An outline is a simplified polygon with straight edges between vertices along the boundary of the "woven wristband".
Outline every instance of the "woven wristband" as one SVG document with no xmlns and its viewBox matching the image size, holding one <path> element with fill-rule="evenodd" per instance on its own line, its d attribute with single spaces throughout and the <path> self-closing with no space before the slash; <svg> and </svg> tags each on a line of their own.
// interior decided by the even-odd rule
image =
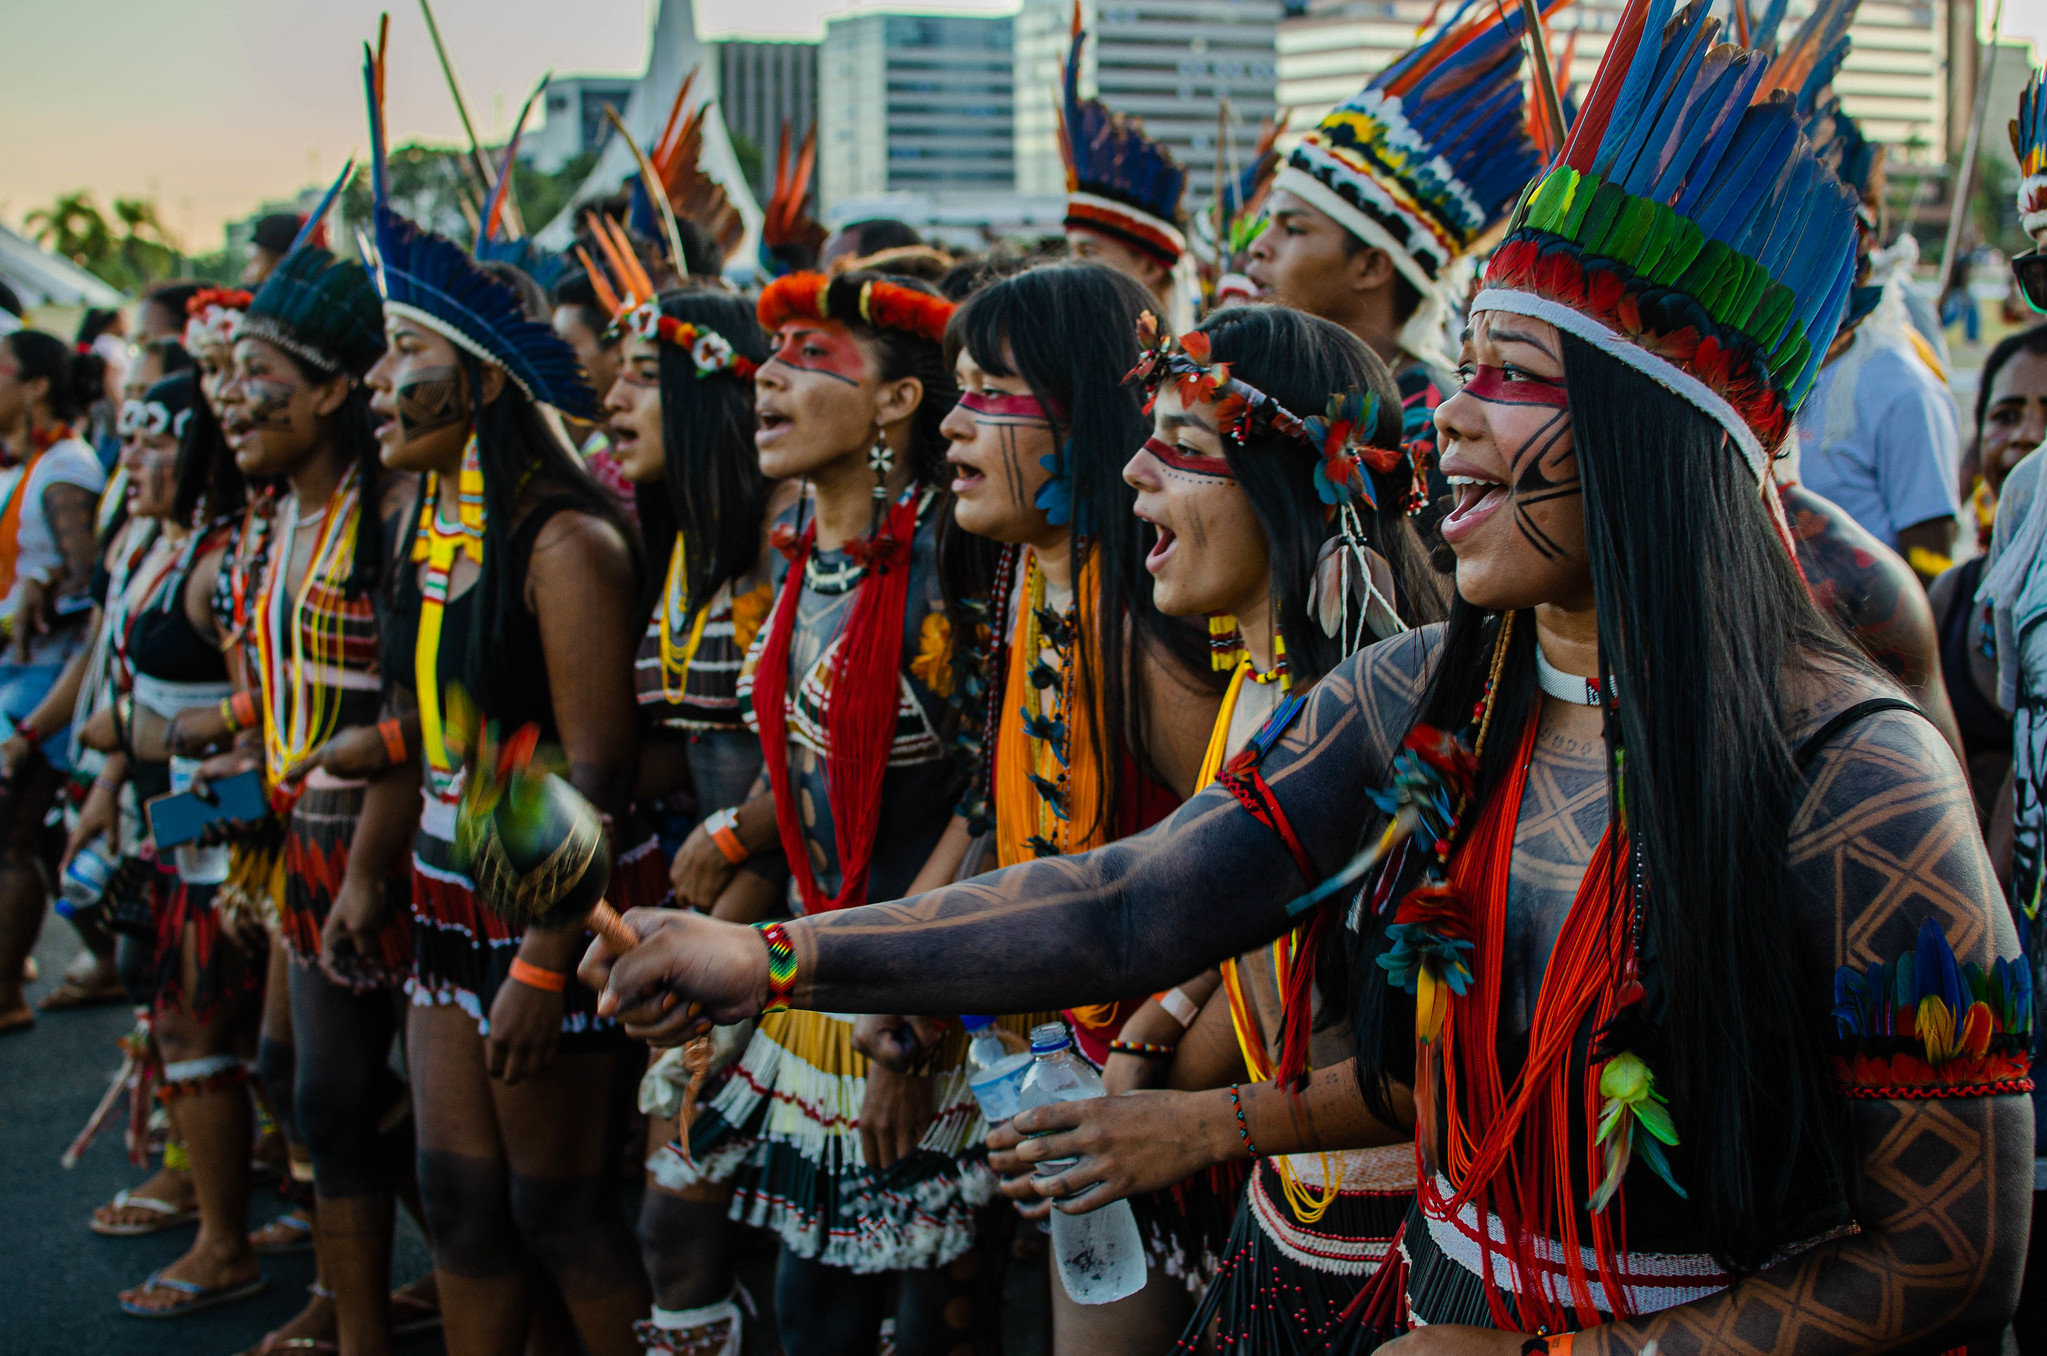
<svg viewBox="0 0 2047 1356">
<path fill-rule="evenodd" d="M 563 991 L 568 976 L 564 973 L 547 970 L 515 956 L 510 963 L 509 979 L 541 991 L 558 994 Z"/>
<path fill-rule="evenodd" d="M 383 742 L 392 767 L 401 766 L 406 762 L 407 752 L 402 723 L 394 718 L 379 722 L 376 728 Z"/>
<path fill-rule="evenodd" d="M 731 807 L 714 812 L 704 820 L 704 826 L 714 842 L 728 862 L 734 865 L 743 865 L 751 856 L 735 831 L 737 812 Z"/>
<path fill-rule="evenodd" d="M 789 1010 L 789 995 L 795 986 L 797 968 L 794 951 L 783 924 L 778 921 L 754 924 L 767 946 L 769 967 L 769 996 L 761 1015 Z"/>
</svg>

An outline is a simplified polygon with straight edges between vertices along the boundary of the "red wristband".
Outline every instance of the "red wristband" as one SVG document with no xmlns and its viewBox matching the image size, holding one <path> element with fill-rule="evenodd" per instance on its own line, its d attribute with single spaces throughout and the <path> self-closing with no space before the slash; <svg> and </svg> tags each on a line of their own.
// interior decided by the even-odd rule
<svg viewBox="0 0 2047 1356">
<path fill-rule="evenodd" d="M 546 970 L 515 956 L 511 961 L 509 973 L 510 979 L 541 991 L 560 994 L 563 990 L 568 976 L 564 973 Z"/>
<path fill-rule="evenodd" d="M 41 733 L 31 725 L 24 722 L 16 725 L 14 733 L 32 748 L 40 747 L 43 737 Z"/>
<path fill-rule="evenodd" d="M 394 718 L 379 722 L 376 728 L 382 739 L 392 766 L 399 766 L 405 763 L 407 756 L 406 746 L 402 724 L 399 720 Z"/>
<path fill-rule="evenodd" d="M 736 833 L 737 811 L 731 808 L 716 811 L 704 820 L 704 827 L 728 862 L 740 866 L 750 859 L 750 854 Z"/>
</svg>

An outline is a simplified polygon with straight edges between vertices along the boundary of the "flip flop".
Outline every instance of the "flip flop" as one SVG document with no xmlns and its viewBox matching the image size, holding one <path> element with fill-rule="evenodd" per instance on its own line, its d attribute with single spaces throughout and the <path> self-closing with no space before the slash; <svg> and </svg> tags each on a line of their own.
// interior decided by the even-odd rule
<svg viewBox="0 0 2047 1356">
<path fill-rule="evenodd" d="M 182 1316 L 255 1296 L 269 1288 L 269 1277 L 260 1273 L 248 1282 L 209 1289 L 192 1282 L 164 1278 L 159 1270 L 148 1277 L 138 1290 L 164 1289 L 187 1296 L 185 1300 L 165 1308 L 144 1307 L 125 1299 L 118 1301 L 122 1311 L 137 1318 L 160 1319 Z"/>
<path fill-rule="evenodd" d="M 259 1255 L 281 1255 L 304 1252 L 313 1249 L 313 1223 L 295 1212 L 286 1212 L 250 1234 L 251 1245 Z"/>
<path fill-rule="evenodd" d="M 111 1204 L 116 1209 L 132 1207 L 155 1213 L 159 1219 L 130 1223 L 104 1223 L 96 1216 L 90 1219 L 89 1228 L 97 1234 L 110 1237 L 138 1237 L 178 1227 L 197 1221 L 199 1214 L 196 1205 L 182 1210 L 159 1199 L 136 1195 L 126 1188 L 118 1191 Z"/>
</svg>

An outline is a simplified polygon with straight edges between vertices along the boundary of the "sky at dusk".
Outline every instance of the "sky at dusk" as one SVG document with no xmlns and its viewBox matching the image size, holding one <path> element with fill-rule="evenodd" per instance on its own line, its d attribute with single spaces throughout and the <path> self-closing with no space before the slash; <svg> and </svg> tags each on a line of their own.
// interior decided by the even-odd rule
<svg viewBox="0 0 2047 1356">
<path fill-rule="evenodd" d="M 115 197 L 154 196 L 166 226 L 195 254 L 219 248 L 222 223 L 309 184 L 330 182 L 348 156 L 367 149 L 360 51 L 386 5 L 367 0 L 0 0 L 0 32 L 6 33 L 7 75 L 0 83 L 0 220 L 19 228 L 23 214 L 72 189 L 89 188 L 103 208 Z M 655 0 L 435 0 L 434 13 L 480 133 L 504 132 L 542 73 L 640 71 L 644 66 Z M 415 0 L 388 3 L 392 21 L 386 111 L 393 145 L 417 138 L 453 143 L 461 134 Z M 818 36 L 824 17 L 865 7 L 845 0 L 698 0 L 699 35 Z M 961 0 L 943 9 L 1000 13 L 1016 6 L 1003 0 Z"/>
<path fill-rule="evenodd" d="M 380 4 L 369 0 L 0 0 L 0 31 L 7 33 L 7 76 L 0 83 L 0 220 L 18 226 L 24 213 L 71 189 L 89 188 L 104 207 L 116 196 L 154 196 L 167 227 L 195 254 L 219 247 L 222 222 L 248 214 L 262 201 L 331 180 L 344 160 L 367 146 L 359 66 L 362 41 L 373 35 Z M 480 131 L 500 136 L 540 74 L 641 70 L 656 0 L 438 0 L 435 14 Z M 460 136 L 415 0 L 393 4 L 388 111 L 393 144 L 419 138 L 450 143 Z M 827 15 L 890 6 L 849 0 L 698 0 L 699 35 L 817 36 Z M 2047 0 L 2005 0 L 2006 35 L 2047 43 Z M 960 0 L 921 8 L 989 12 L 1014 10 L 1014 0 Z"/>
</svg>

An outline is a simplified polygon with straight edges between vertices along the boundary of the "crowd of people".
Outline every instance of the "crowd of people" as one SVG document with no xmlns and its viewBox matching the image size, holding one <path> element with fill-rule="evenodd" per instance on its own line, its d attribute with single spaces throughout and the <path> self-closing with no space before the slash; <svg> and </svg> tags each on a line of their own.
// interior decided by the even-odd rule
<svg viewBox="0 0 2047 1356">
<path fill-rule="evenodd" d="M 1965 426 L 1946 380 L 1948 355 L 1880 249 L 1882 157 L 1834 98 L 1850 3 L 1825 3 L 1795 34 L 1743 23 L 1739 43 L 1703 1 L 1630 0 L 1590 86 L 1555 102 L 1528 76 L 1520 11 L 1466 4 L 1282 156 L 1268 139 L 1197 235 L 1182 208 L 1186 174 L 1141 127 L 1080 93 L 1076 19 L 1060 117 L 1071 188 L 1065 238 L 966 255 L 863 221 L 829 234 L 806 214 L 808 158 L 786 148 L 745 289 L 731 283 L 740 218 L 697 166 L 688 86 L 639 178 L 583 214 L 566 256 L 515 235 L 506 169 L 465 245 L 409 220 L 391 202 L 384 168 L 382 39 L 366 56 L 373 215 L 358 259 L 324 245 L 326 209 L 265 222 L 242 288 L 164 286 L 72 342 L 14 324 L 0 337 L 0 1030 L 27 1031 L 28 957 L 54 900 L 83 942 L 45 1008 L 124 1002 L 138 1025 L 125 1042 L 137 1171 L 155 1169 L 92 1214 L 95 1233 L 122 1238 L 195 1225 L 190 1248 L 113 1302 L 165 1320 L 256 1295 L 266 1253 L 311 1249 L 318 1271 L 309 1303 L 255 1351 L 387 1352 L 395 1336 L 438 1325 L 450 1352 L 795 1356 L 1000 1351 L 1005 1269 L 1063 1221 L 1128 1201 L 1142 1242 L 1141 1283 L 1076 1299 L 1052 1239 L 1048 1346 L 1057 1353 L 2047 1351 L 2047 1247 L 2032 1076 L 2047 753 L 2047 325 L 1998 344 Z M 996 1111 L 988 1039 L 1044 1060 L 1080 1057 L 1111 1095 Z M 578 824 L 622 919 L 561 924 Z M 391 1289 L 394 1224 L 402 1208 L 429 1239 L 434 1266 Z M 748 1234 L 776 1250 L 771 1293 L 750 1294 L 737 1272 Z M 2047 200 L 2037 109 L 2014 134 L 2035 195 Z M 249 1228 L 253 1186 L 280 1176 L 293 1208 Z"/>
</svg>

